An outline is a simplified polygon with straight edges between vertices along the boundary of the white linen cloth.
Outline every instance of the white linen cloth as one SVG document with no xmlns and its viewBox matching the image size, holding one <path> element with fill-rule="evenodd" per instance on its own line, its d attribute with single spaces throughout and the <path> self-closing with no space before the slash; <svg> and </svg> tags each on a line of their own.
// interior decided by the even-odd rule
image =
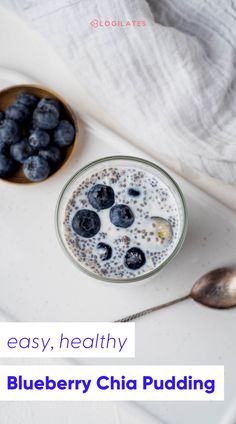
<svg viewBox="0 0 236 424">
<path fill-rule="evenodd" d="M 117 124 L 126 128 L 138 144 L 144 144 L 155 152 L 177 159 L 182 163 L 232 184 L 236 181 L 236 0 L 147 0 L 34 0 L 1 0 L 1 5 L 9 8 L 23 17 L 57 49 L 82 83 L 87 91 Z M 137 20 L 145 21 L 145 26 L 100 27 L 94 28 L 89 23 L 95 19 L 99 21 L 112 20 L 118 21 Z"/>
</svg>

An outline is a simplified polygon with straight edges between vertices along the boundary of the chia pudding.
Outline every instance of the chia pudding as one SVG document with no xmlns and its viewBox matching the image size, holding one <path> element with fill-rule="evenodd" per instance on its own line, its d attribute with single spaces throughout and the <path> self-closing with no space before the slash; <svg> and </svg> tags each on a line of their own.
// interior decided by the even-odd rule
<svg viewBox="0 0 236 424">
<path fill-rule="evenodd" d="M 185 221 L 185 210 L 182 197 L 177 187 L 167 174 L 160 169 L 145 161 L 130 158 L 126 160 L 113 157 L 113 161 L 106 160 L 99 162 L 99 167 L 88 166 L 86 173 L 82 172 L 74 181 L 65 201 L 61 223 L 60 235 L 67 250 L 76 262 L 84 269 L 95 277 L 111 280 L 124 281 L 144 278 L 162 266 L 176 250 L 184 233 Z"/>
</svg>

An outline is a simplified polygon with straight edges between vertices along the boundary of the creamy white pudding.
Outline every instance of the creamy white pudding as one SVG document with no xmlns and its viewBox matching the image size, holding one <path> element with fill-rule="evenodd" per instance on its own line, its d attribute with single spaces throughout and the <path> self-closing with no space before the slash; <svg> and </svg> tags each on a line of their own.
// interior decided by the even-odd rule
<svg viewBox="0 0 236 424">
<path fill-rule="evenodd" d="M 90 167 L 85 174 L 81 173 L 80 178 L 73 182 L 73 190 L 65 203 L 62 227 L 63 241 L 69 253 L 80 266 L 91 274 L 100 278 L 124 281 L 141 278 L 160 268 L 175 252 L 183 238 L 185 223 L 185 209 L 182 196 L 178 188 L 166 173 L 149 163 L 136 162 L 131 158 L 116 161 L 114 157 L 111 167 L 109 163 L 102 163 L 96 168 Z"/>
</svg>

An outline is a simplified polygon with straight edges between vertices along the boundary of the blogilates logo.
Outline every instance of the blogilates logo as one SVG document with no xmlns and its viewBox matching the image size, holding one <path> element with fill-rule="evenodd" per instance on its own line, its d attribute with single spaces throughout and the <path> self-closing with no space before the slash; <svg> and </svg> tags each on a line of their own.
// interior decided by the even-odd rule
<svg viewBox="0 0 236 424">
<path fill-rule="evenodd" d="M 125 21 L 121 20 L 115 21 L 117 20 L 102 20 L 94 19 L 90 21 L 90 26 L 94 28 L 99 28 L 97 27 L 106 28 L 112 28 L 117 27 L 115 28 L 126 27 L 145 27 L 147 24 L 145 20 L 127 20 Z"/>
</svg>

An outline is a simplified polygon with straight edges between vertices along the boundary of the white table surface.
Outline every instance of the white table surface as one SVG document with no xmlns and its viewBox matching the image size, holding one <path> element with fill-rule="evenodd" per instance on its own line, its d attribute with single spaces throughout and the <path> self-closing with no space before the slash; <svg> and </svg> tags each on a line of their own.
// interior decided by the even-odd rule
<svg viewBox="0 0 236 424">
<path fill-rule="evenodd" d="M 23 187 L 7 186 L 1 186 L 1 204 L 5 204 L 4 213 L 12 218 L 20 216 L 21 231 L 13 231 L 17 228 L 16 221 L 11 227 L 11 222 L 7 220 L 8 232 L 11 242 L 4 245 L 4 258 L 8 259 L 5 268 L 5 280 L 8 285 L 7 290 L 3 290 L 0 306 L 3 310 L 3 319 L 36 320 L 68 321 L 75 320 L 83 313 L 84 321 L 98 320 L 98 315 L 104 320 L 115 319 L 105 310 L 98 311 L 99 300 L 91 295 L 90 300 L 91 307 L 88 311 L 85 301 L 84 310 L 78 312 L 77 299 L 68 295 L 68 290 L 74 291 L 83 278 L 77 270 L 67 263 L 57 243 L 53 229 L 53 219 L 52 208 L 56 201 L 60 188 L 76 169 L 81 166 L 80 153 L 84 164 L 95 157 L 99 152 L 99 156 L 105 155 L 105 151 L 98 150 L 90 154 L 89 146 L 94 146 L 94 140 L 91 134 L 86 132 L 81 125 L 81 140 L 87 143 L 86 148 L 81 144 L 74 158 L 61 174 L 45 184 L 45 192 L 40 185 L 29 188 L 27 195 Z M 33 33 L 15 17 L 0 9 L 0 66 L 13 69 L 49 86 L 62 94 L 82 115 L 86 113 L 92 115 L 111 126 L 106 120 L 106 115 L 95 105 L 56 54 L 38 35 Z M 137 344 L 137 359 L 139 363 L 167 364 L 173 362 L 173 348 L 176 353 L 176 363 L 180 362 L 181 353 L 185 363 L 196 363 L 196 349 L 201 343 L 201 336 L 196 318 L 199 314 L 200 325 L 206 326 L 208 336 L 213 332 L 212 343 L 218 350 L 213 356 L 213 363 L 221 363 L 225 350 L 219 348 L 219 342 L 214 332 L 214 319 L 220 324 L 218 311 L 202 310 L 200 305 L 192 303 L 189 317 L 189 300 L 185 304 L 164 312 L 153 320 L 146 318 L 139 323 L 139 334 L 143 334 L 143 339 L 139 338 Z M 135 407 L 131 410 L 123 405 L 109 404 L 74 405 L 70 404 L 6 404 L 0 405 L 0 423 L 21 422 L 38 424 L 56 416 L 59 424 L 79 418 L 81 422 L 111 423 L 156 422 L 150 415 Z M 135 300 L 132 293 L 128 288 L 125 294 L 106 287 L 114 301 L 118 298 L 121 303 L 123 295 L 132 302 L 132 310 L 128 311 L 125 306 L 120 308 L 121 315 L 140 307 L 140 301 L 142 297 L 146 307 L 155 293 L 161 302 L 170 299 L 170 292 L 178 295 L 186 293 L 188 278 L 196 277 L 189 272 L 183 282 L 183 286 L 178 292 L 174 292 L 173 280 L 159 288 L 153 284 L 145 296 L 142 289 L 137 288 Z M 215 197 L 219 197 L 227 204 L 236 209 L 235 189 L 216 184 L 216 182 L 185 169 L 188 175 L 200 185 L 205 186 Z M 47 257 L 53 249 L 53 259 L 44 264 L 46 247 L 39 241 L 39 246 L 35 245 L 34 226 L 34 217 L 35 209 L 29 202 L 40 202 L 43 197 L 44 208 L 39 211 L 40 223 L 35 218 L 35 232 L 44 234 L 45 230 L 39 224 L 47 221 L 50 215 L 47 244 L 50 248 Z M 219 329 L 222 339 L 222 343 L 227 345 L 228 352 L 227 361 L 232 364 L 233 349 L 227 334 L 235 321 L 235 312 L 227 312 L 227 316 Z M 157 326 L 160 343 L 165 344 L 172 339 L 172 351 L 149 352 L 156 347 L 148 338 L 151 334 L 146 332 L 146 325 Z M 165 417 L 176 417 L 176 422 L 180 423 L 183 416 L 183 405 L 175 403 L 172 413 L 170 405 L 161 405 L 160 416 Z M 211 363 L 210 354 L 200 350 L 198 354 L 198 363 Z M 26 231 L 29 243 L 27 248 L 22 230 L 26 226 L 30 214 L 31 230 Z M 214 259 L 210 256 L 209 263 L 200 263 L 203 271 L 210 264 L 215 265 Z M 55 280 L 57 265 L 62 273 L 58 286 Z M 178 338 L 183 336 L 183 325 L 185 342 L 182 347 L 178 346 Z M 94 281 L 87 281 L 88 286 L 93 293 Z M 21 269 L 21 260 L 25 265 L 30 264 L 29 270 Z M 47 283 L 47 297 L 41 290 Z M 189 404 L 186 409 L 196 411 L 196 407 Z M 218 415 L 219 406 L 216 404 L 214 417 Z M 180 169 L 180 164 L 172 163 L 174 169 Z M 183 351 L 192 344 L 194 348 L 188 352 Z M 192 265 L 196 264 L 198 257 L 192 258 Z M 176 266 L 176 272 L 179 279 L 180 267 Z M 48 300 L 54 298 L 53 308 Z M 207 415 L 207 406 L 201 404 L 201 408 L 206 409 Z M 104 287 L 101 291 L 101 296 L 105 294 Z M 214 421 L 206 424 L 219 424 Z M 6 226 L 1 220 L 0 226 Z M 156 409 L 152 412 L 157 416 Z M 233 247 L 233 237 L 230 241 Z M 24 201 L 20 202 L 21 195 Z M 153 409 L 149 406 L 149 412 Z"/>
</svg>

